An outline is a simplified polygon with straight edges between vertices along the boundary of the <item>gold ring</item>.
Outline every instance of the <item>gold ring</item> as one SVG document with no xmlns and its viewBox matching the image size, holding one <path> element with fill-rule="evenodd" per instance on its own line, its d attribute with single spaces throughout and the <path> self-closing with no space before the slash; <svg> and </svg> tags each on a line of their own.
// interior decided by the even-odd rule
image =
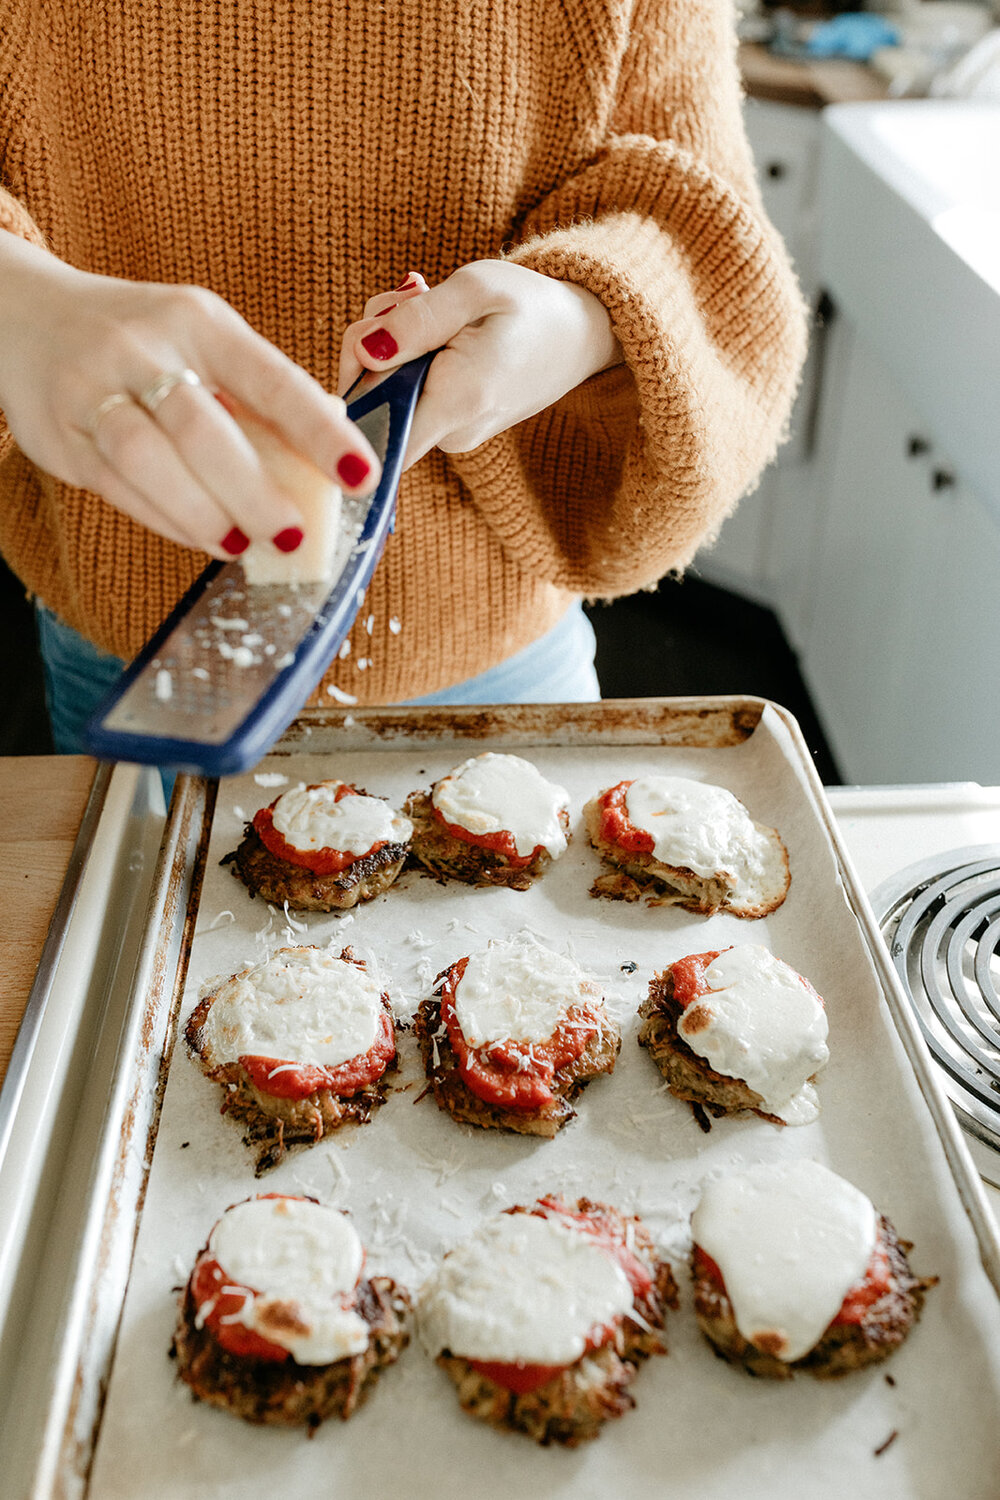
<svg viewBox="0 0 1000 1500">
<path fill-rule="evenodd" d="M 150 414 L 154 414 L 158 407 L 175 388 L 181 385 L 197 386 L 201 384 L 200 378 L 194 370 L 186 368 L 181 370 L 163 373 L 137 398 L 140 405 Z"/>
<path fill-rule="evenodd" d="M 94 408 L 85 425 L 85 429 L 92 439 L 96 439 L 98 426 L 101 421 L 110 411 L 123 404 L 133 404 L 133 399 L 130 395 L 122 393 L 115 393 L 106 397 Z"/>
</svg>

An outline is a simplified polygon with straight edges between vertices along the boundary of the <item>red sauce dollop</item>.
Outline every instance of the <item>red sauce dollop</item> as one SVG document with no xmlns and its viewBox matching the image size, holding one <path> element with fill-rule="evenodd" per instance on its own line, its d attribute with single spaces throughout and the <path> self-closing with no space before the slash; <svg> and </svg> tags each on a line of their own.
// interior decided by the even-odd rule
<svg viewBox="0 0 1000 1500">
<path fill-rule="evenodd" d="M 460 825 L 448 822 L 431 801 L 431 809 L 434 817 L 450 836 L 468 844 L 489 850 L 502 856 L 512 868 L 523 868 L 531 864 L 543 851 L 543 846 L 538 845 L 527 855 L 519 855 L 513 834 L 506 830 L 499 830 L 483 833 L 474 833 Z"/>
<path fill-rule="evenodd" d="M 368 1051 L 335 1066 L 326 1066 L 284 1062 L 279 1059 L 256 1055 L 242 1055 L 237 1059 L 258 1091 L 276 1098 L 300 1099 L 321 1090 L 328 1090 L 341 1098 L 349 1098 L 382 1076 L 396 1052 L 394 1029 L 391 1016 L 383 1004 L 376 1040 Z"/>
<path fill-rule="evenodd" d="M 558 1198 L 549 1197 L 539 1200 L 532 1213 L 541 1217 L 559 1218 L 594 1240 L 603 1252 L 618 1263 L 628 1279 L 635 1298 L 640 1299 L 649 1293 L 653 1283 L 651 1274 L 638 1258 L 631 1252 L 612 1223 L 599 1215 L 586 1214 L 568 1209 Z M 469 1364 L 478 1372 L 495 1383 L 517 1394 L 529 1393 L 555 1378 L 569 1365 L 551 1365 L 511 1362 L 468 1360 Z M 597 1325 L 587 1332 L 584 1353 L 599 1348 L 614 1337 L 618 1325 L 618 1321 L 610 1325 Z"/>
<path fill-rule="evenodd" d="M 828 1326 L 860 1324 L 868 1310 L 890 1290 L 891 1274 L 888 1256 L 882 1237 L 878 1233 L 869 1265 L 862 1280 L 849 1290 L 837 1314 Z M 718 1264 L 700 1246 L 694 1245 L 693 1260 L 695 1274 L 712 1282 L 722 1292 L 726 1292 L 724 1279 Z"/>
<path fill-rule="evenodd" d="M 684 1009 L 697 998 L 710 991 L 705 981 L 705 972 L 722 950 L 689 955 L 668 967 L 673 979 L 673 996 Z"/>
<path fill-rule="evenodd" d="M 203 1323 L 221 1346 L 234 1355 L 274 1362 L 284 1361 L 291 1357 L 289 1350 L 264 1338 L 239 1321 L 225 1321 L 241 1311 L 248 1297 L 254 1295 L 253 1289 L 242 1286 L 232 1281 L 207 1249 L 199 1258 L 192 1273 L 190 1289 Z"/>
<path fill-rule="evenodd" d="M 723 953 L 731 950 L 725 949 L 716 951 L 689 955 L 668 966 L 673 978 L 673 994 L 678 1003 L 685 1008 L 695 1000 L 707 994 L 715 993 L 705 981 L 706 969 Z M 796 974 L 800 982 L 822 1007 L 824 1002 L 811 983 L 801 975 Z"/>
<path fill-rule="evenodd" d="M 655 846 L 654 836 L 636 827 L 629 818 L 626 803 L 627 793 L 633 782 L 627 779 L 601 794 L 597 800 L 600 811 L 598 832 L 601 840 L 629 853 L 652 853 Z"/>
<path fill-rule="evenodd" d="M 535 1043 L 505 1039 L 474 1048 L 466 1041 L 455 1012 L 455 994 L 469 960 L 463 957 L 446 972 L 440 991 L 441 1017 L 452 1048 L 458 1060 L 460 1074 L 469 1089 L 484 1102 L 505 1108 L 530 1110 L 543 1108 L 553 1101 L 551 1082 L 556 1071 L 579 1056 L 600 1028 L 597 1017 L 587 1005 L 572 1005 L 550 1037 L 545 1042 Z"/>
<path fill-rule="evenodd" d="M 889 1291 L 891 1286 L 891 1270 L 887 1251 L 880 1233 L 876 1239 L 871 1259 L 863 1280 L 849 1291 L 837 1315 L 830 1326 L 841 1324 L 857 1324 L 861 1322 L 869 1309 Z"/>
<path fill-rule="evenodd" d="M 338 874 L 358 860 L 366 857 L 385 845 L 386 840 L 377 841 L 363 854 L 356 854 L 327 847 L 315 850 L 302 850 L 287 842 L 273 824 L 273 812 L 279 798 L 255 814 L 251 823 L 267 850 L 277 858 L 320 875 Z M 344 797 L 364 795 L 348 784 L 340 782 L 334 795 L 334 802 L 340 802 Z"/>
</svg>

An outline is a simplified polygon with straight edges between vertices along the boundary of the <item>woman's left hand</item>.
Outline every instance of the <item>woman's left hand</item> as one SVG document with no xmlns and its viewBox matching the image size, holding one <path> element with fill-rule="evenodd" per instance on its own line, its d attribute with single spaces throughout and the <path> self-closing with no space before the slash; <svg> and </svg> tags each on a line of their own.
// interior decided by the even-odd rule
<svg viewBox="0 0 1000 1500">
<path fill-rule="evenodd" d="M 416 411 L 405 460 L 407 468 L 435 446 L 446 452 L 465 452 L 549 406 L 596 373 L 622 362 L 621 351 L 605 306 L 585 288 L 554 279 L 511 262 L 484 259 L 462 267 L 431 289 L 415 274 L 401 289 L 370 299 L 364 319 L 348 327 L 342 344 L 339 390 L 345 391 L 363 370 L 385 371 L 438 348 Z"/>
</svg>

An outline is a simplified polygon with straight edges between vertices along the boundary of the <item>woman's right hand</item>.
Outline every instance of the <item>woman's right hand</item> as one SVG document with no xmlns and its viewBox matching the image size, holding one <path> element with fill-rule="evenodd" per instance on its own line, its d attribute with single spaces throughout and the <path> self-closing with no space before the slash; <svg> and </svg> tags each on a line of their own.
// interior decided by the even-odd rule
<svg viewBox="0 0 1000 1500">
<path fill-rule="evenodd" d="M 272 482 L 230 412 L 244 408 L 271 425 L 290 446 L 352 495 L 372 492 L 380 475 L 378 459 L 356 426 L 345 416 L 344 403 L 255 331 L 222 298 L 200 287 L 137 283 L 81 272 L 10 233 L 0 230 L 0 408 L 19 447 L 39 468 L 68 484 L 94 491 L 138 522 L 180 544 L 223 559 L 238 555 L 252 539 L 272 539 L 281 550 L 292 551 L 302 539 L 302 518 L 292 499 Z M 153 393 L 162 376 L 194 371 L 178 382 L 164 382 L 159 402 Z M 151 411 L 140 403 L 149 394 Z"/>
</svg>

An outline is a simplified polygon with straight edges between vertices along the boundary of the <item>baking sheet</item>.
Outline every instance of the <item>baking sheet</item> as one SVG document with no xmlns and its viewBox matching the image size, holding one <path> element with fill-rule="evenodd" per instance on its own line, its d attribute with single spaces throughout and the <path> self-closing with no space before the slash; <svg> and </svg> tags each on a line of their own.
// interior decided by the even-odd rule
<svg viewBox="0 0 1000 1500">
<path fill-rule="evenodd" d="M 508 1497 L 513 1493 L 698 1497 L 894 1497 L 995 1497 L 1000 1459 L 1000 1311 L 924 1099 L 899 1044 L 793 735 L 782 716 L 769 707 L 749 740 L 719 749 L 620 743 L 623 732 L 577 744 L 515 747 L 570 792 L 576 838 L 532 891 L 473 890 L 408 873 L 389 893 L 350 916 L 283 914 L 250 897 L 218 860 L 238 843 L 244 819 L 287 784 L 339 775 L 396 804 L 490 742 L 393 743 L 330 755 L 278 755 L 220 788 L 180 1024 L 206 981 L 262 959 L 283 943 L 350 944 L 381 978 L 401 1016 L 410 1015 L 440 969 L 494 937 L 530 930 L 598 976 L 624 1033 L 617 1072 L 583 1091 L 575 1120 L 550 1143 L 457 1126 L 426 1096 L 414 1038 L 401 1037 L 401 1067 L 387 1102 L 369 1125 L 293 1151 L 259 1182 L 238 1124 L 218 1115 L 220 1093 L 176 1046 L 89 1490 L 93 1497 L 266 1496 L 276 1493 Z M 495 1432 L 461 1413 L 451 1383 L 414 1341 L 350 1423 L 327 1422 L 310 1441 L 303 1433 L 253 1427 L 192 1401 L 166 1354 L 175 1318 L 176 1294 L 219 1212 L 255 1191 L 305 1192 L 350 1211 L 368 1250 L 371 1272 L 391 1274 L 415 1290 L 438 1258 L 483 1216 L 548 1191 L 602 1198 L 642 1217 L 679 1270 L 683 1306 L 668 1321 L 669 1356 L 646 1362 L 633 1386 L 637 1407 L 580 1450 L 542 1449 L 520 1435 Z M 913 1267 L 941 1278 L 908 1342 L 887 1364 L 838 1381 L 759 1382 L 717 1360 L 696 1329 L 684 1262 L 688 1217 L 705 1177 L 746 1163 L 806 1155 L 823 1162 L 861 1186 L 914 1245 Z M 827 1001 L 832 1059 L 820 1078 L 821 1116 L 813 1125 L 782 1130 L 755 1118 L 716 1121 L 706 1136 L 636 1044 L 636 1012 L 652 972 L 686 953 L 760 941 L 811 979 Z M 782 909 L 761 923 L 592 900 L 587 892 L 599 865 L 582 832 L 580 810 L 590 795 L 617 780 L 652 772 L 694 776 L 732 788 L 757 820 L 779 827 L 789 849 L 793 887 Z"/>
</svg>

